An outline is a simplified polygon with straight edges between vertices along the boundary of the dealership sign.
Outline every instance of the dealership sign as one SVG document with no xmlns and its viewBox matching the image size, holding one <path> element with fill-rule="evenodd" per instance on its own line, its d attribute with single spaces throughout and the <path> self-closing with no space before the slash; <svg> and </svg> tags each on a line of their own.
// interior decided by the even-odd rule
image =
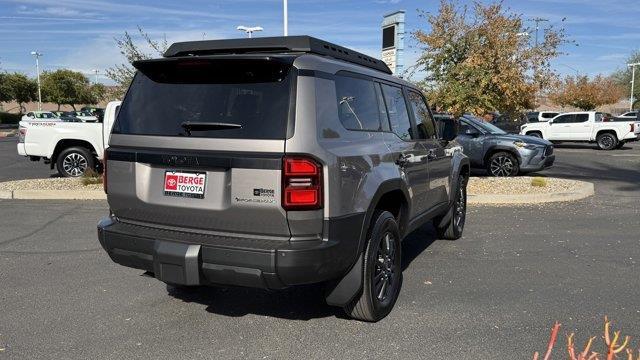
<svg viewBox="0 0 640 360">
<path fill-rule="evenodd" d="M 405 11 L 397 11 L 384 16 L 382 24 L 382 52 L 381 57 L 383 61 L 390 68 L 394 75 L 402 77 L 404 70 L 404 63 L 403 59 L 405 30 Z"/>
</svg>

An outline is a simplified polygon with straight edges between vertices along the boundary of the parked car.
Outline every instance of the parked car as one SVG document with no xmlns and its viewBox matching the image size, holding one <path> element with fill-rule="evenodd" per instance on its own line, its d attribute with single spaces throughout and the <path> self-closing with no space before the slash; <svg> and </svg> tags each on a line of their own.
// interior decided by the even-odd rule
<svg viewBox="0 0 640 360">
<path fill-rule="evenodd" d="M 70 116 L 74 116 L 83 122 L 98 122 L 98 117 L 89 112 L 85 111 L 74 111 L 66 113 Z"/>
<path fill-rule="evenodd" d="M 534 123 L 523 125 L 520 133 L 524 135 L 534 136 L 555 142 L 585 142 L 596 143 L 600 149 L 606 150 L 610 150 L 622 147 L 627 142 L 637 141 L 640 134 L 640 122 L 633 120 L 622 122 L 603 121 L 607 115 L 599 112 L 589 111 L 591 112 L 572 112 L 559 115 L 547 122 L 542 123 Z"/>
<path fill-rule="evenodd" d="M 529 112 L 526 114 L 527 120 L 529 123 L 534 122 L 544 122 L 548 121 L 561 113 L 557 112 L 551 111 L 535 111 L 533 112 Z"/>
<path fill-rule="evenodd" d="M 81 177 L 88 169 L 96 169 L 103 156 L 115 117 L 120 105 L 119 100 L 107 104 L 105 120 L 103 123 L 85 123 L 61 121 L 46 121 L 42 119 L 22 120 L 19 125 L 19 137 L 17 147 L 18 154 L 29 157 L 33 162 L 43 159 L 45 164 L 50 164 L 52 170 L 55 166 L 59 174 L 64 177 Z"/>
<path fill-rule="evenodd" d="M 57 116 L 53 113 L 49 111 L 31 111 L 22 116 L 21 120 L 24 121 L 35 120 L 39 119 L 48 120 L 57 120 Z"/>
<path fill-rule="evenodd" d="M 639 116 L 638 115 L 639 111 L 638 110 L 634 110 L 622 114 L 616 117 L 616 121 L 633 120 L 640 120 Z"/>
<path fill-rule="evenodd" d="M 76 113 L 74 112 L 62 112 L 59 116 L 60 119 L 66 122 L 84 122 L 84 121 L 77 117 Z"/>
<path fill-rule="evenodd" d="M 106 189 L 111 215 L 98 222 L 98 236 L 102 246 L 114 262 L 153 273 L 157 279 L 175 286 L 232 285 L 277 289 L 308 283 L 327 283 L 327 303 L 343 307 L 352 318 L 374 322 L 386 316 L 394 306 L 402 283 L 401 240 L 412 231 L 432 219 L 441 238 L 456 239 L 462 235 L 466 209 L 466 186 L 470 164 L 462 152 L 448 147 L 453 137 L 440 140 L 426 100 L 415 85 L 393 76 L 385 63 L 360 53 L 307 36 L 185 42 L 171 45 L 162 59 L 135 61 L 137 72 L 123 102 L 106 154 Z"/>
<path fill-rule="evenodd" d="M 485 169 L 489 175 L 498 177 L 513 176 L 523 173 L 540 171 L 553 165 L 555 158 L 553 146 L 549 141 L 529 136 L 510 134 L 495 126 L 471 115 L 465 115 L 459 119 L 460 127 L 457 142 L 461 144 L 464 152 L 469 158 L 473 168 Z"/>
</svg>

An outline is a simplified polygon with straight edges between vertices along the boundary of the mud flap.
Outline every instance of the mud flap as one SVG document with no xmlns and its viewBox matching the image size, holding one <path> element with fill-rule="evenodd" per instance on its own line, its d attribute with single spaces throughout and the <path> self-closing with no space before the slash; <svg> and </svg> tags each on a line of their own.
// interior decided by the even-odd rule
<svg viewBox="0 0 640 360">
<path fill-rule="evenodd" d="M 200 271 L 199 269 L 200 245 L 193 245 L 156 240 L 154 245 L 153 264 L 154 272 L 156 278 L 164 282 L 179 285 L 183 285 L 192 286 L 200 284 Z"/>
<path fill-rule="evenodd" d="M 356 262 L 349 272 L 332 288 L 326 298 L 326 301 L 328 305 L 342 307 L 347 306 L 362 289 L 363 263 L 363 254 L 360 254 Z"/>
</svg>

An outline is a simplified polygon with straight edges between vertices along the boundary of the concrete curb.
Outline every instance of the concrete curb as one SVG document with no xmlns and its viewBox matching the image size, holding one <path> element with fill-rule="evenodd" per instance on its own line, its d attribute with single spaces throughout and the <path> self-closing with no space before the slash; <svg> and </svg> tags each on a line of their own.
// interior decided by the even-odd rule
<svg viewBox="0 0 640 360">
<path fill-rule="evenodd" d="M 594 184 L 589 182 L 577 181 L 578 187 L 574 192 L 561 192 L 542 194 L 501 195 L 495 194 L 468 195 L 468 204 L 537 204 L 555 202 L 563 202 L 580 200 L 595 194 L 594 188 Z"/>
<path fill-rule="evenodd" d="M 66 190 L 18 190 L 10 191 L 0 190 L 0 199 L 17 199 L 40 200 L 106 200 L 106 195 L 103 191 L 97 190 L 86 191 Z"/>
</svg>

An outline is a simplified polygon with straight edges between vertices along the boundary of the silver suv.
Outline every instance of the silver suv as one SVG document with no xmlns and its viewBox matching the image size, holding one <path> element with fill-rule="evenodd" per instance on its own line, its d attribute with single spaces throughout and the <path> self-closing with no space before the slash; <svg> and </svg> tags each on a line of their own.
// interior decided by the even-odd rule
<svg viewBox="0 0 640 360">
<path fill-rule="evenodd" d="M 176 286 L 235 285 L 271 289 L 320 282 L 327 284 L 327 304 L 343 307 L 351 317 L 374 322 L 388 315 L 401 289 L 401 239 L 431 219 L 443 239 L 459 239 L 465 220 L 469 162 L 455 142 L 456 128 L 441 129 L 446 138 L 440 138 L 424 97 L 413 84 L 392 76 L 383 62 L 342 47 L 307 36 L 284 37 L 173 43 L 163 58 L 134 62 L 137 72 L 120 109 L 105 158 L 105 187 L 111 214 L 98 223 L 98 240 L 114 262 L 153 273 L 157 279 Z"/>
</svg>

